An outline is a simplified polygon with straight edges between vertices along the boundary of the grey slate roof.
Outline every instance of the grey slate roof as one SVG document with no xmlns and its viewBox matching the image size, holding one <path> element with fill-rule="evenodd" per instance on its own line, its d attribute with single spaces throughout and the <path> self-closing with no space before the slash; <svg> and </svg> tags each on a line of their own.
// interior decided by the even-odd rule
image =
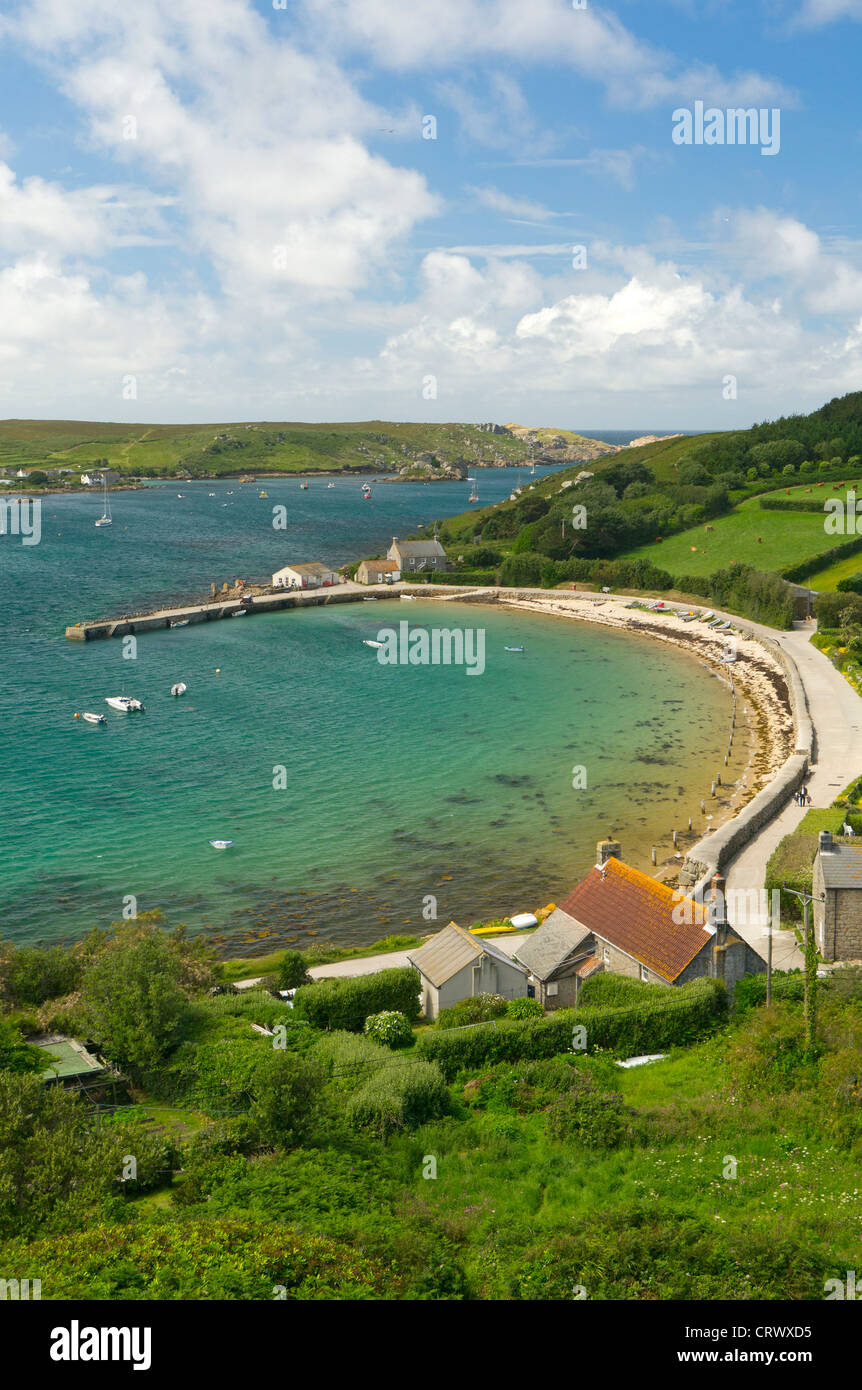
<svg viewBox="0 0 862 1390">
<path fill-rule="evenodd" d="M 445 550 L 438 540 L 416 541 L 406 541 L 394 540 L 390 549 L 396 551 L 405 558 L 424 558 L 445 557 Z"/>
<path fill-rule="evenodd" d="M 297 573 L 310 576 L 315 575 L 328 575 L 334 572 L 330 567 L 318 561 L 292 563 L 285 566 L 275 573 L 282 573 L 286 570 L 290 570 Z"/>
<path fill-rule="evenodd" d="M 558 907 L 522 945 L 517 948 L 516 957 L 539 980 L 547 980 L 553 973 L 591 933 L 589 928 L 585 927 Z"/>
<path fill-rule="evenodd" d="M 478 938 L 451 922 L 446 928 L 417 950 L 407 953 L 408 959 L 436 988 L 450 979 L 467 965 L 475 963 L 486 954 L 518 970 L 519 966 L 514 960 L 485 938 Z"/>
<path fill-rule="evenodd" d="M 852 846 L 832 841 L 835 847 L 832 853 L 818 852 L 825 888 L 830 889 L 857 888 L 862 889 L 862 846 Z"/>
</svg>

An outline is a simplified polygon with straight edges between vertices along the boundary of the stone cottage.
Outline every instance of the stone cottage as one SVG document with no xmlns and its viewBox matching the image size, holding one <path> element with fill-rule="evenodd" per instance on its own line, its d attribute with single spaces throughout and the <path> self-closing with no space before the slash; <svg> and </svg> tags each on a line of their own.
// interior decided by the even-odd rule
<svg viewBox="0 0 862 1390">
<path fill-rule="evenodd" d="M 575 1005 L 583 980 L 602 969 L 652 983 L 681 985 L 700 977 L 723 978 L 731 995 L 736 982 L 746 974 L 765 971 L 765 960 L 727 924 L 723 879 L 716 874 L 711 904 L 700 904 L 620 861 L 620 843 L 607 839 L 598 843 L 596 865 L 532 936 L 514 954 L 529 972 L 528 984 L 546 1009 Z"/>
<path fill-rule="evenodd" d="M 396 564 L 402 575 L 432 570 L 445 571 L 447 566 L 446 553 L 443 547 L 437 539 L 414 541 L 401 541 L 395 536 L 387 553 L 387 558 Z"/>
<path fill-rule="evenodd" d="M 813 917 L 816 942 L 823 961 L 862 960 L 862 847 L 836 840 L 830 831 L 822 831 L 819 837 L 819 845 L 813 868 Z"/>
</svg>

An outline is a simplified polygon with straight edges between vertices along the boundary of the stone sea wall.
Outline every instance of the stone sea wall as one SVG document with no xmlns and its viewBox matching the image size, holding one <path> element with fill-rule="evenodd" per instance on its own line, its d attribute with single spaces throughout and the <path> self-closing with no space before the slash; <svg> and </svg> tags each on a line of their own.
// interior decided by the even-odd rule
<svg viewBox="0 0 862 1390">
<path fill-rule="evenodd" d="M 759 830 L 779 813 L 806 778 L 815 753 L 813 728 L 804 687 L 795 663 L 774 641 L 759 634 L 751 633 L 752 637 L 765 647 L 781 666 L 786 676 L 795 733 L 795 751 L 787 759 L 774 778 L 737 815 L 693 846 L 687 855 L 680 874 L 680 886 L 690 889 L 697 899 L 703 894 L 715 873 L 724 871 L 726 865 L 754 836 Z"/>
</svg>

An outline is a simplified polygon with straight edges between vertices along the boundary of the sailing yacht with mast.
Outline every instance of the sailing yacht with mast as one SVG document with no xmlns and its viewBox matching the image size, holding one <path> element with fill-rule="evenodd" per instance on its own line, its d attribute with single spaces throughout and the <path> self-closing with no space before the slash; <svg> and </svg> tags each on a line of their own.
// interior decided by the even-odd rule
<svg viewBox="0 0 862 1390">
<path fill-rule="evenodd" d="M 110 509 L 110 504 L 108 496 L 108 488 L 107 473 L 102 475 L 103 489 L 103 513 L 101 517 L 94 522 L 95 527 L 102 527 L 112 525 L 112 521 Z"/>
<path fill-rule="evenodd" d="M 471 477 L 469 480 L 472 484 L 471 491 L 468 499 L 471 504 L 479 501 L 477 481 L 475 477 Z"/>
</svg>

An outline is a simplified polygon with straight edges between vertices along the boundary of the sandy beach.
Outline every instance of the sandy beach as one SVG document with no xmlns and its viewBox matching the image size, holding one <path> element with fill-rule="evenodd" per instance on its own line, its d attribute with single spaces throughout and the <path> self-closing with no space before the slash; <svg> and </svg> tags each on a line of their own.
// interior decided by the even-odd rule
<svg viewBox="0 0 862 1390">
<path fill-rule="evenodd" d="M 491 602 L 566 620 L 584 621 L 628 631 L 649 641 L 656 640 L 677 645 L 691 654 L 728 685 L 734 698 L 733 724 L 728 724 L 728 739 L 738 768 L 741 739 L 744 753 L 742 772 L 730 778 L 724 769 L 705 769 L 702 793 L 706 808 L 703 816 L 696 818 L 691 832 L 682 829 L 686 820 L 674 827 L 655 826 L 655 843 L 666 846 L 673 828 L 677 830 L 678 851 L 664 858 L 660 850 L 654 873 L 668 883 L 674 883 L 686 851 L 706 833 L 735 816 L 773 777 L 794 750 L 795 732 L 786 677 L 781 664 L 767 646 L 735 624 L 718 632 L 702 620 L 682 621 L 681 613 L 712 611 L 706 606 L 690 609 L 680 604 L 657 613 L 630 607 L 633 598 L 552 591 L 485 591 L 480 595 L 459 594 L 463 601 Z M 725 658 L 729 637 L 734 639 L 736 660 L 730 664 Z M 712 780 L 722 778 L 713 793 Z"/>
</svg>

